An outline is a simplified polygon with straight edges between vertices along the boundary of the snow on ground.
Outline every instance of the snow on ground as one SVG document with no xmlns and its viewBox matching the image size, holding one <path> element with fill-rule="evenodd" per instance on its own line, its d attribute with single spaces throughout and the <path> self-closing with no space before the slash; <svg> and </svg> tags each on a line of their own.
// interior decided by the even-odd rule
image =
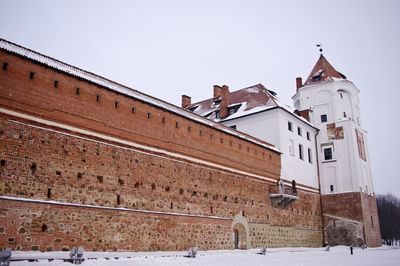
<svg viewBox="0 0 400 266">
<path fill-rule="evenodd" d="M 187 258 L 182 256 L 186 252 L 96 252 L 89 252 L 85 253 L 85 257 L 90 257 L 93 259 L 87 259 L 81 264 L 84 266 L 96 265 L 97 266 L 126 266 L 130 265 L 139 266 L 166 266 L 170 265 L 215 266 L 242 266 L 246 265 L 291 266 L 330 266 L 334 265 L 357 266 L 368 265 L 391 266 L 396 266 L 400 265 L 400 248 L 385 247 L 377 248 L 370 248 L 363 250 L 358 248 L 354 249 L 354 255 L 350 255 L 350 251 L 348 247 L 341 246 L 331 248 L 329 252 L 322 248 L 291 248 L 267 249 L 267 255 L 261 255 L 257 254 L 258 250 L 243 250 L 200 251 L 196 258 Z M 69 252 L 48 252 L 44 253 L 36 252 L 13 252 L 13 258 L 28 258 L 63 257 L 68 256 Z M 11 266 L 15 265 L 32 266 L 48 265 L 51 266 L 67 266 L 73 264 L 59 260 L 39 259 L 38 262 L 18 261 L 11 262 Z"/>
</svg>

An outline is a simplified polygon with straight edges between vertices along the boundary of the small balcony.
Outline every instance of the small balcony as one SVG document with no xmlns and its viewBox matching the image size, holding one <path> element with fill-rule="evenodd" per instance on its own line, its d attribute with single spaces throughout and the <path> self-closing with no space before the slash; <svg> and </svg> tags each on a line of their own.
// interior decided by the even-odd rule
<svg viewBox="0 0 400 266">
<path fill-rule="evenodd" d="M 293 179 L 291 187 L 286 187 L 283 182 L 282 180 L 279 180 L 273 192 L 269 194 L 270 200 L 271 200 L 271 204 L 275 207 L 285 208 L 298 199 L 298 196 L 296 187 L 296 183 Z"/>
</svg>

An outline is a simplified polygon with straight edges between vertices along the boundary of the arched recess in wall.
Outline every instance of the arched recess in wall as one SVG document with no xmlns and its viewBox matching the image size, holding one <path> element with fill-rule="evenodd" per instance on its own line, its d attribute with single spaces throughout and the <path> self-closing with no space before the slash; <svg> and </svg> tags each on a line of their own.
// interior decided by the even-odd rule
<svg viewBox="0 0 400 266">
<path fill-rule="evenodd" d="M 314 107 L 314 111 L 315 121 L 317 124 L 322 123 L 321 117 L 322 115 L 326 115 L 328 121 L 332 121 L 333 116 L 332 115 L 333 113 L 331 101 L 332 97 L 331 91 L 323 90 L 315 94 L 314 99 L 314 103 L 315 103 Z"/>
<path fill-rule="evenodd" d="M 251 243 L 249 237 L 249 228 L 248 224 L 247 219 L 244 215 L 243 217 L 243 212 L 238 213 L 240 214 L 235 215 L 233 220 L 232 223 L 232 237 L 233 247 L 236 249 L 247 249 L 252 248 Z"/>
<path fill-rule="evenodd" d="M 337 221 L 328 225 L 325 229 L 327 234 L 326 237 L 327 244 L 331 246 L 341 245 L 345 245 L 350 246 L 350 245 L 357 246 L 361 246 L 364 242 L 362 231 L 362 225 L 357 224 L 350 221 Z"/>
<path fill-rule="evenodd" d="M 354 119 L 353 115 L 352 104 L 351 93 L 346 90 L 342 89 L 338 89 L 340 90 L 337 90 L 339 103 L 338 106 L 339 107 L 337 111 L 338 113 L 338 117 L 343 119 L 348 118 Z"/>
</svg>

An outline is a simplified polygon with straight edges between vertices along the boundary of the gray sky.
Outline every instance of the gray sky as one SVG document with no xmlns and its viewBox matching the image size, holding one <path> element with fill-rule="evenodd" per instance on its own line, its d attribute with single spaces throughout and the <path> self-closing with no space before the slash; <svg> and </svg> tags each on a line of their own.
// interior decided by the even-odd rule
<svg viewBox="0 0 400 266">
<path fill-rule="evenodd" d="M 324 46 L 324 55 L 336 69 L 346 75 L 360 90 L 361 109 L 363 126 L 368 132 L 369 150 L 374 178 L 375 189 L 377 193 L 391 192 L 400 197 L 400 175 L 397 167 L 400 163 L 399 118 L 396 104 L 400 96 L 400 51 L 400 1 L 379 0 L 291 1 L 220 1 L 216 0 L 186 1 L 151 0 L 135 1 L 80 1 L 76 0 L 60 1 L 42 1 L 0 0 L 0 37 L 108 78 L 180 106 L 180 94 L 192 95 L 192 102 L 211 97 L 213 84 L 228 85 L 231 91 L 259 83 L 277 92 L 281 99 L 292 106 L 291 96 L 295 93 L 295 77 L 300 76 L 306 78 L 319 56 L 315 44 L 321 41 Z"/>
</svg>

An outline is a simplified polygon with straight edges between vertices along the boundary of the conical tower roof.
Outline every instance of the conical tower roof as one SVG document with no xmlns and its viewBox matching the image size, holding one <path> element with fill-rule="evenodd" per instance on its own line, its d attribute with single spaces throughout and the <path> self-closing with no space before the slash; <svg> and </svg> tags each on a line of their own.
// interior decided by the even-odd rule
<svg viewBox="0 0 400 266">
<path fill-rule="evenodd" d="M 339 72 L 329 63 L 325 57 L 321 54 L 319 58 L 308 77 L 304 84 L 305 85 L 315 84 L 315 83 L 327 81 L 342 80 L 347 80 L 346 76 Z"/>
</svg>

